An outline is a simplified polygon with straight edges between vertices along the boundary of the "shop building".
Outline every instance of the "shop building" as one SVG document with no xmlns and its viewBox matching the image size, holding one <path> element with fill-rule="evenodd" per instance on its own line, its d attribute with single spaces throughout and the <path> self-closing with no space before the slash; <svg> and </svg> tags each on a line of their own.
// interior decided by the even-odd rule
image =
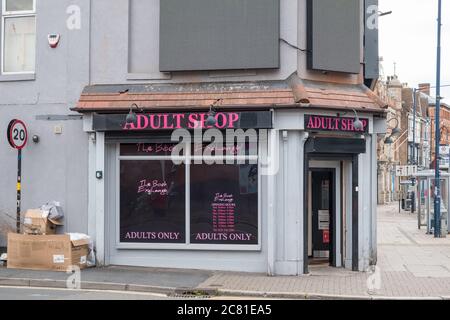
<svg viewBox="0 0 450 320">
<path fill-rule="evenodd" d="M 88 154 L 87 167 L 79 167 L 87 176 L 87 210 L 81 213 L 87 221 L 85 232 L 94 238 L 98 264 L 259 272 L 275 275 L 297 275 L 307 273 L 311 264 L 322 263 L 357 271 L 366 270 L 376 260 L 377 137 L 385 131 L 385 106 L 369 88 L 377 78 L 377 1 L 305 1 L 248 0 L 240 3 L 219 1 L 181 1 L 116 0 L 113 7 L 109 1 L 95 0 L 90 2 L 89 80 L 72 111 L 82 114 L 83 128 L 78 135 L 84 136 Z M 211 137 L 222 137 L 228 144 L 209 145 Z M 76 214 L 70 211 L 68 219 L 74 219 Z"/>
</svg>

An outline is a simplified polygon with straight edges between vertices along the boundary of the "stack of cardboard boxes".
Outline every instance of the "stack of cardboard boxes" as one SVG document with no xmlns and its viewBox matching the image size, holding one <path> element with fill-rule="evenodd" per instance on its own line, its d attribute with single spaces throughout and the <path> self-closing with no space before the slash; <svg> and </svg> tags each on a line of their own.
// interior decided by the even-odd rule
<svg viewBox="0 0 450 320">
<path fill-rule="evenodd" d="M 56 235 L 57 226 L 62 225 L 61 220 L 49 218 L 48 211 L 40 209 L 33 209 L 26 212 L 23 223 L 23 234 L 16 234 L 12 233 L 8 234 L 8 240 L 7 267 L 13 269 L 49 270 L 62 271 L 67 271 L 70 266 L 77 266 L 81 269 L 87 268 L 87 260 L 89 252 L 89 237 L 74 237 L 69 234 L 61 235 Z"/>
</svg>

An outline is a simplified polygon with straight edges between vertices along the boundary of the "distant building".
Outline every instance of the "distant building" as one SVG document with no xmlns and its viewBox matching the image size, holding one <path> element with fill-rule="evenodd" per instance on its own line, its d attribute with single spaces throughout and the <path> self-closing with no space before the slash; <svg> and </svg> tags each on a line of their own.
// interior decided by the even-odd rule
<svg viewBox="0 0 450 320">
<path fill-rule="evenodd" d="M 376 93 L 389 106 L 387 120 L 387 135 L 379 137 L 378 150 L 378 204 L 384 204 L 399 200 L 402 196 L 399 183 L 401 179 L 396 176 L 395 169 L 397 165 L 416 165 L 419 171 L 430 167 L 430 121 L 428 117 L 429 113 L 429 84 L 422 84 L 416 92 L 416 98 L 414 102 L 414 89 L 405 84 L 401 83 L 396 75 L 387 78 L 387 81 L 380 81 L 377 85 Z M 396 126 L 400 132 L 397 135 L 391 136 L 392 131 Z M 414 133 L 414 109 L 416 112 L 415 123 L 415 136 Z M 392 143 L 384 143 L 389 136 Z M 402 177 L 406 179 L 409 177 Z"/>
<path fill-rule="evenodd" d="M 441 148 L 440 159 L 441 169 L 445 170 L 449 170 L 449 160 L 448 147 L 450 143 L 449 137 L 450 123 L 450 106 L 445 103 L 441 103 L 440 108 L 440 141 Z M 435 99 L 429 98 L 428 95 L 429 101 L 428 114 L 430 121 L 431 142 L 430 155 L 431 163 L 431 167 L 434 168 L 435 160 L 435 147 L 436 135 L 435 114 L 436 104 Z"/>
</svg>

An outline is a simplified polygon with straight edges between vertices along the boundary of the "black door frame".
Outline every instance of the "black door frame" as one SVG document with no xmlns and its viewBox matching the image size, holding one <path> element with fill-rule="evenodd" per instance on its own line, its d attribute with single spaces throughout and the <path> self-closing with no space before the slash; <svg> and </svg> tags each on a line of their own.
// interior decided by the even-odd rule
<svg viewBox="0 0 450 320">
<path fill-rule="evenodd" d="M 308 152 L 305 147 L 304 162 L 304 171 L 303 175 L 304 189 L 304 233 L 304 272 L 306 275 L 309 271 L 308 242 L 309 234 L 308 225 L 309 221 L 308 216 L 308 204 L 309 194 L 308 185 L 309 173 L 311 169 L 309 165 L 310 160 L 346 161 L 352 161 L 352 271 L 358 271 L 359 267 L 359 251 L 358 253 L 359 245 L 358 241 L 359 229 L 359 221 L 358 217 L 359 213 L 358 202 L 358 188 L 359 184 L 358 171 L 359 166 L 358 163 L 358 154 L 343 154 L 321 153 Z"/>
<path fill-rule="evenodd" d="M 335 250 L 338 245 L 337 240 L 337 234 L 339 231 L 337 230 L 335 221 L 337 220 L 336 195 L 336 181 L 337 183 L 336 174 L 336 168 L 310 168 L 308 171 L 312 173 L 317 172 L 325 172 L 331 174 L 330 189 L 332 190 L 331 194 L 331 198 L 330 228 L 330 237 L 331 239 L 329 247 L 329 258 L 330 266 L 337 267 L 337 258 L 335 254 Z M 309 180 L 309 172 L 307 178 Z M 305 200 L 309 202 L 309 199 Z"/>
</svg>

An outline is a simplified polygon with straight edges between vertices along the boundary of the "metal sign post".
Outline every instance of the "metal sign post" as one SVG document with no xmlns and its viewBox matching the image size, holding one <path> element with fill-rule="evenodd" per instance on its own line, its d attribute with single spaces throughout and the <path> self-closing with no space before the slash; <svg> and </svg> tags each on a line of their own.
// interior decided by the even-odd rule
<svg viewBox="0 0 450 320">
<path fill-rule="evenodd" d="M 9 123 L 7 131 L 7 138 L 9 143 L 11 147 L 18 150 L 18 157 L 17 178 L 16 189 L 17 193 L 16 202 L 16 232 L 20 234 L 21 218 L 21 197 L 22 167 L 22 150 L 25 146 L 27 142 L 28 136 L 27 129 L 24 123 L 20 120 L 14 119 Z"/>
<path fill-rule="evenodd" d="M 22 151 L 20 148 L 18 151 L 18 163 L 17 180 L 16 191 L 17 189 L 17 194 L 16 223 L 16 229 L 17 233 L 20 233 L 21 207 L 21 165 Z"/>
</svg>

